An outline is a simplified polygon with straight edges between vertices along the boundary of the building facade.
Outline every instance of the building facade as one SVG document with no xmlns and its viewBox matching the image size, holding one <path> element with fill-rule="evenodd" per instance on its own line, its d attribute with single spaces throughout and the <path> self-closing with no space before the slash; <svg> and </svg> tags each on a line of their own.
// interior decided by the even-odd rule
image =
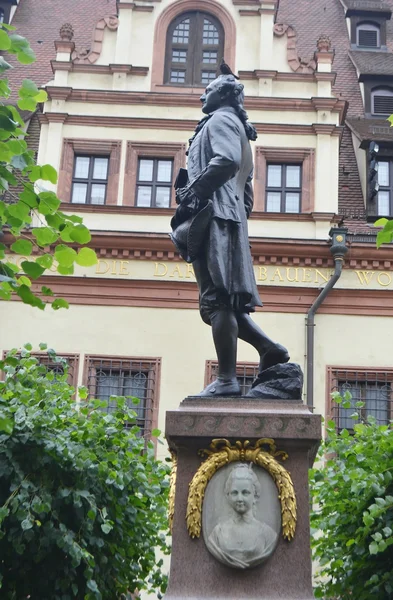
<svg viewBox="0 0 393 600">
<path fill-rule="evenodd" d="M 58 185 L 44 184 L 60 196 L 64 213 L 81 215 L 92 233 L 91 245 L 97 252 L 99 263 L 66 276 L 49 273 L 41 281 L 70 302 L 70 310 L 41 312 L 16 301 L 2 304 L 1 351 L 29 341 L 36 347 L 44 341 L 70 361 L 73 384 L 86 384 L 91 395 L 106 399 L 112 394 L 130 394 L 142 398 L 137 415 L 147 437 L 153 427 L 164 428 L 165 410 L 177 407 L 183 397 L 199 392 L 214 376 L 216 364 L 211 333 L 199 318 L 197 289 L 193 269 L 179 258 L 169 238 L 169 221 L 175 209 L 173 182 L 178 168 L 186 166 L 186 146 L 201 115 L 199 96 L 216 74 L 222 56 L 245 85 L 246 109 L 259 134 L 254 144 L 254 210 L 248 223 L 255 273 L 264 307 L 255 314 L 256 321 L 274 339 L 288 347 L 293 361 L 313 372 L 313 383 L 305 387 L 304 398 L 317 412 L 335 419 L 338 427 L 350 427 L 350 409 L 339 411 L 331 406 L 330 392 L 347 388 L 366 404 L 362 414 L 371 413 L 382 422 L 391 418 L 391 386 L 393 371 L 389 340 L 393 332 L 393 254 L 389 245 L 376 250 L 374 220 L 378 216 L 393 216 L 393 136 L 386 118 L 393 110 L 393 27 L 391 19 L 393 0 L 327 0 L 323 2 L 279 0 L 87 0 L 63 3 L 59 0 L 20 0 L 11 22 L 28 38 L 39 59 L 32 67 L 17 67 L 10 77 L 13 86 L 27 76 L 46 89 L 49 99 L 38 113 L 26 117 L 31 146 L 36 147 L 38 164 L 51 163 L 59 173 Z M 333 273 L 330 229 L 345 226 L 341 241 L 348 246 L 341 277 L 315 315 L 313 356 L 307 342 L 306 315 Z M 245 392 L 255 376 L 258 358 L 251 347 L 239 343 L 238 374 Z M 10 256 L 17 263 L 22 257 Z"/>
</svg>

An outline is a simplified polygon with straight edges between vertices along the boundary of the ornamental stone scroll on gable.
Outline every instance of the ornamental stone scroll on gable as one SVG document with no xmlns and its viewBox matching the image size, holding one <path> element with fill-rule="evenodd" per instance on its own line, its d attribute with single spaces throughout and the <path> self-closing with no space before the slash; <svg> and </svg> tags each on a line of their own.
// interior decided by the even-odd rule
<svg viewBox="0 0 393 600">
<path fill-rule="evenodd" d="M 92 42 L 90 48 L 83 48 L 78 51 L 74 51 L 71 56 L 72 62 L 79 64 L 92 64 L 96 62 L 101 54 L 105 30 L 107 28 L 111 31 L 117 31 L 119 24 L 119 20 L 116 15 L 110 15 L 112 16 L 105 17 L 99 20 L 96 25 L 93 34 Z"/>
<path fill-rule="evenodd" d="M 297 47 L 297 38 L 295 30 L 292 26 L 285 24 L 279 24 L 275 24 L 273 29 L 274 35 L 278 37 L 287 36 L 287 59 L 289 65 L 294 72 L 301 73 L 315 73 L 317 65 L 315 58 L 308 62 L 301 60 L 298 54 Z"/>
</svg>

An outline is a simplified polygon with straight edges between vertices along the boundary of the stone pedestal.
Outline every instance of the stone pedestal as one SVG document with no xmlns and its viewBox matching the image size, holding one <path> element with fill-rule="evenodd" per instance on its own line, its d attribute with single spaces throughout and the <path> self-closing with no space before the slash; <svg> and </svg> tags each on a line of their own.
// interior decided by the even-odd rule
<svg viewBox="0 0 393 600">
<path fill-rule="evenodd" d="M 321 437 L 321 417 L 311 413 L 301 401 L 291 400 L 286 401 L 237 398 L 205 398 L 189 397 L 183 401 L 177 410 L 168 411 L 166 415 L 166 437 L 170 448 L 176 451 L 178 458 L 171 564 L 169 584 L 164 600 L 242 600 L 310 600 L 314 598 L 312 590 L 309 515 L 308 469 L 313 463 Z M 197 450 L 208 448 L 214 438 L 226 438 L 232 443 L 248 440 L 254 442 L 261 438 L 273 438 L 279 450 L 287 451 L 289 458 L 281 464 L 290 472 L 294 486 L 297 500 L 297 525 L 294 539 L 289 542 L 281 536 L 274 554 L 262 565 L 244 571 L 224 566 L 213 557 L 206 548 L 202 534 L 198 540 L 189 537 L 186 522 L 186 513 L 189 484 L 202 462 Z"/>
</svg>

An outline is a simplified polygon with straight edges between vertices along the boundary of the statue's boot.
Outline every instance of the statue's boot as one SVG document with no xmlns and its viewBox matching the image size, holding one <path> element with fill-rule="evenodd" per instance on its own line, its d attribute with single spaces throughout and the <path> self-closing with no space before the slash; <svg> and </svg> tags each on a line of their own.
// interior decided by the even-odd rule
<svg viewBox="0 0 393 600">
<path fill-rule="evenodd" d="M 222 396 L 239 396 L 241 392 L 239 383 L 236 378 L 228 379 L 224 379 L 220 377 L 216 377 L 218 378 L 203 389 L 197 396 L 201 397 Z"/>
<path fill-rule="evenodd" d="M 281 344 L 272 342 L 272 345 L 262 354 L 260 356 L 259 373 L 277 364 L 289 362 L 290 356 L 287 349 L 283 346 Z"/>
<path fill-rule="evenodd" d="M 240 313 L 237 316 L 239 330 L 238 331 L 239 338 L 253 346 L 258 352 L 260 356 L 259 372 L 263 371 L 268 368 L 280 363 L 285 363 L 289 361 L 290 357 L 287 349 L 279 343 L 276 343 L 264 333 L 261 329 L 251 318 L 247 313 Z"/>
</svg>

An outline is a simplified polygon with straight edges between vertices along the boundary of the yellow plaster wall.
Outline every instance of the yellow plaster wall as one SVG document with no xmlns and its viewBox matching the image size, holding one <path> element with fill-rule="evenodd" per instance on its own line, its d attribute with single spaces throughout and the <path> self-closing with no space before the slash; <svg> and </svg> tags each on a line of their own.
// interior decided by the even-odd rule
<svg viewBox="0 0 393 600">
<path fill-rule="evenodd" d="M 12 328 L 2 326 L 1 351 L 30 342 L 37 348 L 40 342 L 45 342 L 59 352 L 81 353 L 81 366 L 85 354 L 92 353 L 136 357 L 141 356 L 162 357 L 159 426 L 163 431 L 165 410 L 175 408 L 184 397 L 201 390 L 204 382 L 205 359 L 215 359 L 215 355 L 210 328 L 202 323 L 197 310 L 85 306 L 71 306 L 69 310 L 42 312 L 25 306 L 17 302 L 7 303 L 7 321 L 13 323 Z M 325 413 L 325 385 L 326 365 L 369 367 L 391 367 L 391 355 L 390 340 L 393 335 L 393 323 L 382 317 L 366 317 L 317 314 L 315 332 L 315 403 L 317 412 Z M 289 347 L 292 361 L 305 366 L 305 315 L 261 312 L 253 316 L 267 334 Z M 238 361 L 257 362 L 257 356 L 254 350 L 243 342 L 239 342 Z M 82 368 L 78 382 L 82 381 Z M 159 447 L 160 454 L 166 452 Z"/>
</svg>

